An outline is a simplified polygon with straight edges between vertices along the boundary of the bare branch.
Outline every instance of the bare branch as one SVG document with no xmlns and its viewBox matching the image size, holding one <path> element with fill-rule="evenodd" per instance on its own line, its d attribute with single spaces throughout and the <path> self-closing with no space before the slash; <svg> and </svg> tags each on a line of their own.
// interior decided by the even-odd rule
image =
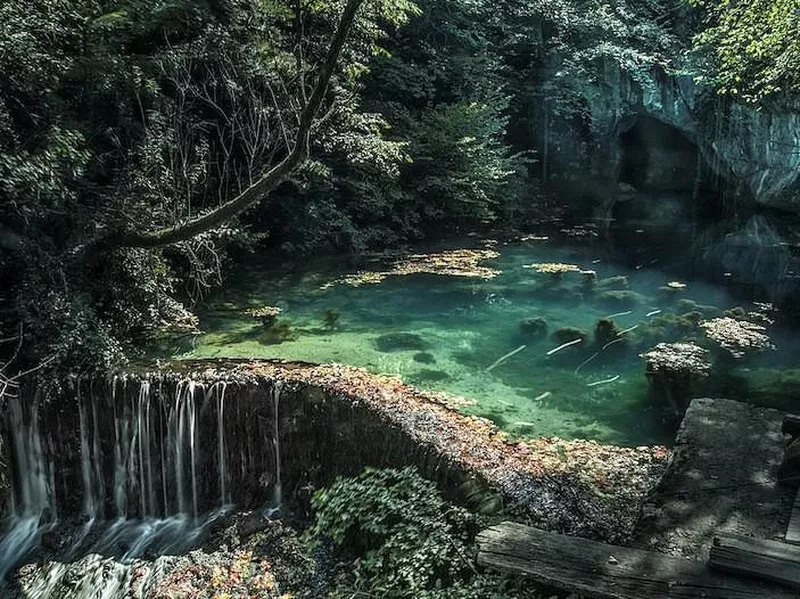
<svg viewBox="0 0 800 599">
<path fill-rule="evenodd" d="M 128 247 L 161 247 L 190 239 L 201 233 L 212 229 L 227 221 L 258 202 L 289 178 L 294 171 L 307 160 L 310 150 L 310 137 L 313 124 L 322 105 L 344 44 L 355 20 L 357 12 L 365 0 L 348 0 L 310 97 L 302 110 L 293 148 L 281 161 L 236 197 L 205 214 L 180 224 L 153 232 L 140 233 L 136 232 L 120 235 L 113 239 L 104 239 L 106 245 Z"/>
</svg>

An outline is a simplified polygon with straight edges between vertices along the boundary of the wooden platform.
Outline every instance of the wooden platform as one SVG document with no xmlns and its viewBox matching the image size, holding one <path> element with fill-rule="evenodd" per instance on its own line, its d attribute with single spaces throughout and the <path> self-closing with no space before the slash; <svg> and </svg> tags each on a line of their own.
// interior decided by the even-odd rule
<svg viewBox="0 0 800 599">
<path fill-rule="evenodd" d="M 759 582 L 710 570 L 703 562 L 600 543 L 580 538 L 551 533 L 514 523 L 506 522 L 486 530 L 478 536 L 478 564 L 509 573 L 525 575 L 542 584 L 578 593 L 584 597 L 602 599 L 684 599 L 695 598 L 716 599 L 780 599 L 797 598 L 797 591 L 772 584 Z"/>
</svg>

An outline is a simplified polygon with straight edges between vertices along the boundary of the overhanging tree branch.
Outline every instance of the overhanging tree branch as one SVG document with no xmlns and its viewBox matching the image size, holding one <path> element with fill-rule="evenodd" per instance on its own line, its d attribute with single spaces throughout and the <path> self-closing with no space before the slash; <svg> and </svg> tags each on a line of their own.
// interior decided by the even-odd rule
<svg viewBox="0 0 800 599">
<path fill-rule="evenodd" d="M 328 87 L 349 32 L 353 25 L 357 12 L 365 0 L 348 0 L 310 97 L 302 110 L 298 129 L 293 147 L 286 157 L 235 198 L 200 216 L 174 226 L 151 232 L 136 232 L 126 233 L 106 241 L 113 246 L 150 248 L 164 246 L 188 240 L 202 233 L 213 229 L 232 218 L 261 200 L 289 177 L 309 157 L 311 129 L 324 100 Z"/>
</svg>

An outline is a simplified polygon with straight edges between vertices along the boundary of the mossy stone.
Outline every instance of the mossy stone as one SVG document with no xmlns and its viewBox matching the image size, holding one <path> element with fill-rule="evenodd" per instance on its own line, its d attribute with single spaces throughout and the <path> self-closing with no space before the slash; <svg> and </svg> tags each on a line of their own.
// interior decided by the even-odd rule
<svg viewBox="0 0 800 599">
<path fill-rule="evenodd" d="M 548 326 L 547 321 L 541 317 L 533 317 L 529 318 L 526 318 L 519 322 L 519 332 L 528 337 L 535 338 L 541 338 L 547 336 Z"/>
<path fill-rule="evenodd" d="M 404 351 L 419 351 L 427 349 L 428 345 L 421 336 L 415 333 L 403 332 L 397 333 L 390 333 L 382 335 L 375 339 L 375 343 L 377 350 L 384 353 L 388 353 Z"/>
</svg>

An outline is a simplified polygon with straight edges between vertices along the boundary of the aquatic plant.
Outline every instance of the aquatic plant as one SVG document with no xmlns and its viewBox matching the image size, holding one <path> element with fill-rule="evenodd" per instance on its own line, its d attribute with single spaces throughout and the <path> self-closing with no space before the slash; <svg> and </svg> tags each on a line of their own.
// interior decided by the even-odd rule
<svg viewBox="0 0 800 599">
<path fill-rule="evenodd" d="M 581 270 L 580 273 L 582 276 L 582 285 L 584 290 L 588 292 L 593 291 L 596 286 L 598 281 L 598 277 L 596 271 L 592 270 Z"/>
<path fill-rule="evenodd" d="M 677 301 L 676 310 L 680 313 L 698 312 L 702 313 L 705 318 L 712 317 L 719 315 L 721 311 L 717 306 L 700 304 L 692 299 L 682 298 Z"/>
<path fill-rule="evenodd" d="M 589 337 L 589 334 L 585 331 L 572 327 L 564 327 L 555 331 L 551 337 L 559 343 L 564 344 L 579 340 L 584 344 Z"/>
<path fill-rule="evenodd" d="M 594 336 L 595 346 L 602 347 L 611 342 L 620 338 L 620 330 L 612 319 L 601 319 L 597 321 L 594 332 Z"/>
<path fill-rule="evenodd" d="M 282 312 L 281 308 L 273 306 L 261 306 L 263 307 L 251 308 L 245 311 L 245 314 L 260 321 L 265 326 L 270 326 L 274 324 L 277 318 Z"/>
<path fill-rule="evenodd" d="M 399 332 L 395 333 L 388 333 L 380 336 L 375 339 L 375 345 L 378 351 L 386 353 L 415 350 L 423 350 L 428 348 L 428 344 L 424 340 L 419 334 L 407 332 Z"/>
<path fill-rule="evenodd" d="M 748 315 L 746 310 L 739 306 L 728 309 L 724 312 L 724 316 L 730 318 L 742 320 L 746 320 Z"/>
<path fill-rule="evenodd" d="M 625 276 L 620 275 L 598 280 L 596 287 L 605 290 L 615 290 L 622 291 L 630 288 L 630 284 L 628 278 Z"/>
<path fill-rule="evenodd" d="M 429 352 L 419 352 L 413 355 L 413 361 L 423 364 L 432 364 L 436 363 L 436 359 L 434 355 Z"/>
<path fill-rule="evenodd" d="M 707 321 L 701 322 L 700 326 L 705 332 L 706 336 L 728 352 L 733 358 L 742 358 L 748 354 L 764 352 L 775 348 L 766 332 L 766 328 L 762 325 L 729 317 L 722 317 Z"/>
<path fill-rule="evenodd" d="M 326 329 L 331 330 L 338 328 L 341 315 L 340 311 L 330 308 L 323 311 L 322 316 L 323 323 Z"/>
<path fill-rule="evenodd" d="M 292 341 L 297 338 L 297 334 L 289 323 L 285 322 L 275 322 L 257 336 L 257 340 L 263 344 L 268 345 L 277 345 L 288 341 Z"/>
<path fill-rule="evenodd" d="M 533 338 L 539 338 L 547 336 L 548 326 L 546 319 L 542 317 L 529 317 L 531 318 L 526 318 L 520 321 L 519 326 L 519 331 L 524 335 Z"/>
<path fill-rule="evenodd" d="M 628 290 L 611 290 L 599 293 L 596 297 L 598 303 L 614 309 L 618 309 L 633 308 L 643 303 L 647 298 L 636 292 Z"/>
</svg>

